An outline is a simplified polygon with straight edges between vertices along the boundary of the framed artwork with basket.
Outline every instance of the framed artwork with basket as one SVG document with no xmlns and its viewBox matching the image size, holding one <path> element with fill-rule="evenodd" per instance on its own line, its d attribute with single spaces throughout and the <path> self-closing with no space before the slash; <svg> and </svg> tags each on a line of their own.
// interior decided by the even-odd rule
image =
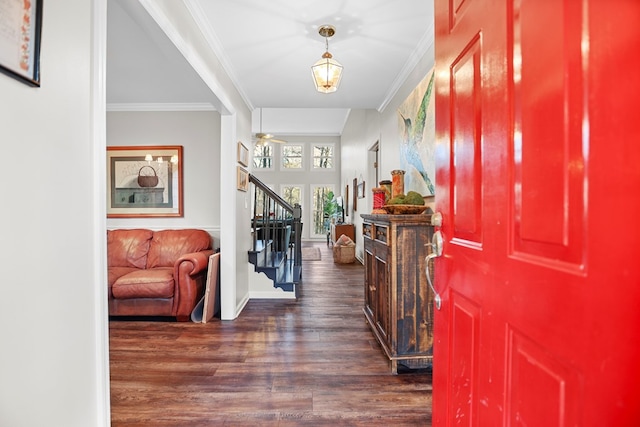
<svg viewBox="0 0 640 427">
<path fill-rule="evenodd" d="M 116 218 L 153 217 L 183 217 L 183 183 L 182 146 L 114 146 L 107 149 L 107 217 Z"/>
</svg>

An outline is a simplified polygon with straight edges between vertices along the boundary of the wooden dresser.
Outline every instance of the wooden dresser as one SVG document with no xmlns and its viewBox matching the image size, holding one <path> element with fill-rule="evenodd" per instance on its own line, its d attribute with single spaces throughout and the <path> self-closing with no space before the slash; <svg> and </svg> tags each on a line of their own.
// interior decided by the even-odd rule
<svg viewBox="0 0 640 427">
<path fill-rule="evenodd" d="M 365 298 L 364 313 L 367 321 L 385 353 L 390 360 L 392 373 L 397 374 L 398 362 L 410 369 L 424 368 L 431 365 L 433 356 L 433 294 L 429 288 L 425 274 L 425 261 L 433 233 L 430 214 L 410 215 L 376 215 L 362 214 L 363 223 L 365 280 Z"/>
</svg>

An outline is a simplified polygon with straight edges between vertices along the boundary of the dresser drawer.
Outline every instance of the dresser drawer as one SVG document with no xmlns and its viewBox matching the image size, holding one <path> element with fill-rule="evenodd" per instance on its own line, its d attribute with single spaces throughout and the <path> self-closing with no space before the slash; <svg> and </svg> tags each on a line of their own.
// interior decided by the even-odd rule
<svg viewBox="0 0 640 427">
<path fill-rule="evenodd" d="M 374 225 L 375 236 L 375 240 L 384 243 L 388 245 L 389 243 L 388 227 L 383 225 L 379 225 L 378 224 Z"/>
<path fill-rule="evenodd" d="M 373 224 L 364 222 L 363 225 L 362 232 L 363 230 L 363 236 L 366 238 L 373 239 Z"/>
</svg>

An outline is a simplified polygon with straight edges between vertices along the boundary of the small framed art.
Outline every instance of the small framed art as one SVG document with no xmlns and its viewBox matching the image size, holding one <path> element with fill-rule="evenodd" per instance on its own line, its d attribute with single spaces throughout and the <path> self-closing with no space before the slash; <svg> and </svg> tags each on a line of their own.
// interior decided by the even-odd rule
<svg viewBox="0 0 640 427">
<path fill-rule="evenodd" d="M 361 199 L 365 197 L 365 181 L 360 181 L 362 182 L 358 183 L 357 190 L 357 198 Z"/>
<path fill-rule="evenodd" d="M 247 147 L 240 141 L 238 141 L 237 146 L 237 162 L 241 165 L 245 167 L 248 167 L 249 161 L 249 152 Z"/>
<path fill-rule="evenodd" d="M 247 190 L 248 192 L 249 184 L 249 176 L 248 171 L 240 166 L 237 166 L 237 190 L 246 192 Z"/>
</svg>

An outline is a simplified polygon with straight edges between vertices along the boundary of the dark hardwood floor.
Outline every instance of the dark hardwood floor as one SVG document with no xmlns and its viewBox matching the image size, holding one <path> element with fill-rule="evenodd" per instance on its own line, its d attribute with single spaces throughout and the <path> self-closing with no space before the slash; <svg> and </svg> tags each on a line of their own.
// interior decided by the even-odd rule
<svg viewBox="0 0 640 427">
<path fill-rule="evenodd" d="M 305 261 L 299 300 L 254 300 L 249 302 L 237 320 L 231 321 L 214 320 L 206 324 L 153 321 L 110 321 L 111 413 L 114 426 L 431 426 L 431 376 L 429 372 L 415 371 L 391 375 L 388 361 L 366 324 L 362 310 L 364 274 L 362 264 L 334 265 L 330 247 L 323 243 L 304 243 L 321 247 L 322 261 Z"/>
</svg>

